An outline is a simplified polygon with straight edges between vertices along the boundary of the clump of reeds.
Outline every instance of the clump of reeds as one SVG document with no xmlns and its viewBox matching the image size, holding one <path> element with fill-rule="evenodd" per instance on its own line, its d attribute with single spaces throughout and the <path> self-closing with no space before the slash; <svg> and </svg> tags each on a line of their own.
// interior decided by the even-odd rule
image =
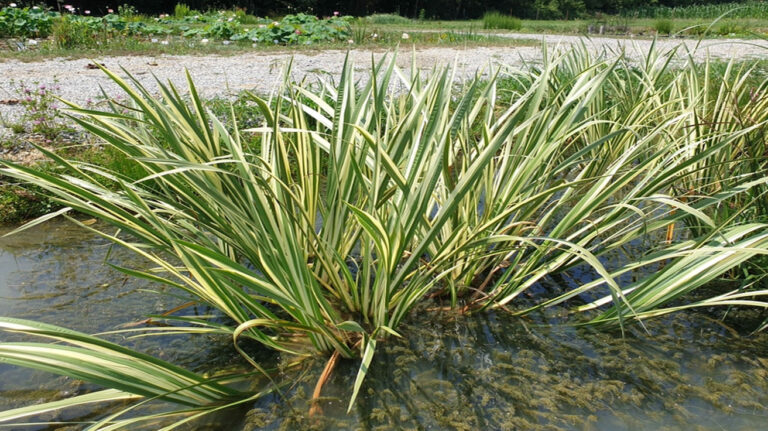
<svg viewBox="0 0 768 431">
<path fill-rule="evenodd" d="M 73 106 L 74 121 L 128 158 L 146 176 L 138 181 L 101 167 L 68 160 L 48 152 L 61 174 L 3 162 L 2 174 L 37 185 L 67 208 L 99 218 L 121 232 L 98 230 L 99 234 L 155 263 L 155 271 L 121 270 L 181 289 L 229 318 L 227 325 L 196 318 L 176 318 L 173 322 L 231 337 L 234 348 L 259 371 L 261 366 L 240 345 L 255 342 L 288 354 L 359 358 L 362 364 L 350 398 L 354 402 L 380 339 L 397 333 L 403 318 L 429 298 L 443 297 L 453 309 L 467 313 L 498 307 L 519 315 L 557 305 L 592 314 L 592 323 L 621 327 L 635 321 L 687 307 L 736 304 L 763 306 L 764 291 L 739 290 L 696 302 L 679 303 L 691 291 L 768 251 L 766 211 L 757 204 L 766 192 L 765 140 L 762 131 L 768 118 L 763 82 L 756 91 L 747 85 L 752 69 L 729 66 L 718 82 L 710 74 L 712 64 L 675 71 L 654 50 L 638 65 L 626 59 L 599 60 L 583 48 L 548 56 L 544 66 L 485 80 L 471 79 L 456 89 L 454 71 L 444 68 L 427 77 L 398 70 L 393 59 L 379 61 L 359 86 L 350 63 L 345 63 L 338 84 L 302 85 L 287 83 L 273 100 L 251 95 L 263 118 L 261 127 L 232 131 L 208 112 L 189 78 L 189 102 L 172 87 L 160 85 L 161 97 L 155 97 L 137 82 L 106 71 L 131 100 L 103 113 Z M 516 299 L 553 274 L 565 274 L 579 266 L 593 277 L 516 307 Z M 205 389 L 204 408 L 238 396 L 203 379 L 186 377 L 190 387 Z M 136 388 L 120 389 L 138 396 L 152 396 L 139 382 L 182 372 L 156 363 L 150 375 L 135 371 Z M 7 345 L 0 356 L 20 365 L 37 366 Z M 182 383 L 162 387 L 165 399 L 188 390 Z M 59 331 L 54 338 L 78 345 L 82 336 Z M 39 335 L 31 322 L 5 328 Z M 242 134 L 256 135 L 256 144 L 245 144 Z M 512 94 L 502 103 L 500 86 Z M 391 93 L 397 82 L 409 91 Z M 62 371 L 78 365 L 61 360 Z M 40 356 L 56 353 L 41 348 Z"/>
</svg>

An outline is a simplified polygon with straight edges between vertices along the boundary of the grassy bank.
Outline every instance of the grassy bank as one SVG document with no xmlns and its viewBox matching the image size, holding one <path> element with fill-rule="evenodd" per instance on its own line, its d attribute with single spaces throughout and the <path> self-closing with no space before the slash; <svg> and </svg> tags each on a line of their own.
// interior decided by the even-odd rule
<svg viewBox="0 0 768 431">
<path fill-rule="evenodd" d="M 656 35 L 665 36 L 671 33 L 685 37 L 730 37 L 753 38 L 768 35 L 768 19 L 751 19 L 747 18 L 733 19 L 722 19 L 715 22 L 711 19 L 688 18 L 684 19 L 669 19 L 627 18 L 618 16 L 595 19 L 564 21 L 523 21 L 521 32 L 532 33 L 598 34 L 613 35 L 633 35 L 651 37 Z M 671 31 L 661 30 L 660 23 L 669 22 Z"/>
<path fill-rule="evenodd" d="M 61 14 L 37 8 L 4 7 L 0 12 L 0 58 L 28 61 L 56 57 L 91 57 L 99 55 L 181 55 L 185 54 L 206 55 L 229 55 L 252 51 L 271 51 L 364 48 L 392 48 L 399 45 L 444 46 L 513 45 L 526 43 L 481 34 L 463 23 L 452 26 L 444 26 L 437 31 L 419 32 L 426 28 L 436 28 L 434 22 L 428 26 L 410 25 L 405 28 L 378 26 L 378 20 L 374 19 L 333 16 L 320 19 L 311 15 L 302 14 L 288 15 L 277 20 L 245 14 L 241 11 L 211 11 L 204 13 L 195 11 L 182 15 L 152 17 L 139 14 L 129 6 L 102 17 L 83 16 L 75 12 Z M 24 22 L 24 25 L 4 25 L 9 22 Z"/>
<path fill-rule="evenodd" d="M 40 9 L 4 7 L 0 12 L 0 22 L 24 22 L 24 25 L 0 25 L 0 59 L 16 59 L 28 61 L 57 57 L 79 58 L 106 55 L 231 55 L 251 51 L 301 51 L 323 49 L 346 49 L 352 47 L 390 49 L 398 45 L 414 45 L 419 47 L 440 46 L 523 45 L 528 43 L 491 36 L 487 33 L 512 31 L 527 34 L 551 33 L 564 34 L 656 36 L 719 37 L 759 37 L 768 34 L 768 17 L 761 9 L 735 10 L 731 14 L 714 16 L 713 8 L 644 9 L 615 15 L 593 14 L 569 20 L 524 20 L 498 13 L 488 13 L 485 19 L 465 21 L 442 21 L 410 19 L 390 14 L 380 14 L 357 18 L 336 16 L 321 18 L 303 14 L 288 15 L 277 20 L 249 15 L 237 10 L 200 12 L 196 11 L 177 15 L 145 16 L 128 6 L 103 17 L 86 16 L 77 11 L 60 13 Z M 717 11 L 731 10 L 720 7 Z"/>
<path fill-rule="evenodd" d="M 667 21 L 671 22 L 672 32 L 684 37 L 728 37 L 755 38 L 768 34 L 768 19 L 756 18 L 723 19 L 719 20 L 694 18 L 674 19 L 629 18 L 618 16 L 604 16 L 597 18 L 566 20 L 519 20 L 520 26 L 512 30 L 502 29 L 491 27 L 486 29 L 482 20 L 464 21 L 429 21 L 406 24 L 366 25 L 370 29 L 388 29 L 392 31 L 430 31 L 449 28 L 457 32 L 463 31 L 486 32 L 503 32 L 507 31 L 528 34 L 564 34 L 587 35 L 631 35 L 649 37 L 657 35 L 666 36 L 667 31 L 659 32 L 658 27 L 660 22 Z"/>
<path fill-rule="evenodd" d="M 42 41 L 33 48 L 28 48 L 21 51 L 10 49 L 0 50 L 0 60 L 15 60 L 30 62 L 58 58 L 72 59 L 111 56 L 122 56 L 139 55 L 148 56 L 171 55 L 219 55 L 223 56 L 244 54 L 249 52 L 270 53 L 305 53 L 320 50 L 343 50 L 354 49 L 385 50 L 414 47 L 420 48 L 439 47 L 469 48 L 484 46 L 535 46 L 540 43 L 534 39 L 512 39 L 496 36 L 472 29 L 422 32 L 409 28 L 355 28 L 351 39 L 343 41 L 329 42 L 313 45 L 286 45 L 274 44 L 253 47 L 253 43 L 245 41 L 233 42 L 222 41 L 210 42 L 190 41 L 177 37 L 167 37 L 160 41 L 141 38 L 113 39 L 97 47 L 87 48 L 59 48 L 50 41 Z"/>
</svg>

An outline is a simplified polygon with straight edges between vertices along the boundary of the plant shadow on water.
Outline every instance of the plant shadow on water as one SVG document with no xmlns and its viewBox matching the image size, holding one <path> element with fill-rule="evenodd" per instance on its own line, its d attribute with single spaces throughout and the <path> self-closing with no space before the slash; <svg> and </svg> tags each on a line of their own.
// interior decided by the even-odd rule
<svg viewBox="0 0 768 431">
<path fill-rule="evenodd" d="M 406 325 L 407 338 L 395 339 L 384 345 L 372 364 L 359 402 L 350 416 L 345 415 L 346 403 L 357 369 L 352 360 L 339 365 L 324 390 L 322 418 L 306 418 L 309 395 L 323 365 L 320 361 L 283 399 L 269 397 L 260 401 L 236 427 L 244 429 L 648 429 L 763 429 L 768 412 L 768 337 L 764 334 L 742 339 L 729 327 L 700 312 L 674 315 L 646 323 L 646 332 L 637 326 L 622 338 L 620 334 L 562 325 L 552 325 L 559 317 L 552 314 L 535 316 L 533 321 L 494 312 L 472 316 L 448 314 L 417 313 Z"/>
</svg>

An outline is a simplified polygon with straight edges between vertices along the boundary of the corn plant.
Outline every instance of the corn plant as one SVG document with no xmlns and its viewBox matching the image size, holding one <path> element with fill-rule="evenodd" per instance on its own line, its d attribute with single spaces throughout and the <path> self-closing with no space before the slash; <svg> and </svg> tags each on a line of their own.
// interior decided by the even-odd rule
<svg viewBox="0 0 768 431">
<path fill-rule="evenodd" d="M 697 19 L 713 19 L 725 15 L 734 18 L 754 18 L 763 19 L 768 17 L 768 7 L 763 1 L 747 1 L 745 2 L 733 2 L 714 4 L 695 4 L 684 6 L 648 6 L 630 9 L 621 13 L 625 16 L 640 18 Z"/>
</svg>

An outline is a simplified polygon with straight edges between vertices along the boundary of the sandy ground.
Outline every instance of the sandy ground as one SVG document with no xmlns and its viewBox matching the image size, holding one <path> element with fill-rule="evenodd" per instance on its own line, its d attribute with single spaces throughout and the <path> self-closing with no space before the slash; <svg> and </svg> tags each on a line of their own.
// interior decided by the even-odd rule
<svg viewBox="0 0 768 431">
<path fill-rule="evenodd" d="M 164 82 L 170 81 L 182 88 L 186 88 L 184 71 L 189 70 L 199 91 L 204 97 L 227 96 L 245 89 L 266 93 L 274 89 L 281 79 L 282 66 L 292 59 L 292 76 L 296 80 L 313 75 L 334 75 L 340 72 L 347 51 L 325 50 L 316 52 L 307 51 L 299 53 L 261 53 L 257 51 L 234 56 L 138 56 L 106 57 L 94 59 L 116 72 L 123 68 L 151 89 L 155 88 L 154 77 Z M 53 59 L 36 62 L 5 61 L 0 64 L 0 122 L 11 123 L 22 113 L 21 106 L 8 103 L 19 97 L 12 81 L 58 88 L 55 93 L 67 100 L 82 104 L 100 99 L 102 89 L 111 96 L 119 96 L 120 90 L 101 70 L 88 68 L 91 59 Z M 464 74 L 474 73 L 478 68 L 501 65 L 516 67 L 526 62 L 541 61 L 542 48 L 537 46 L 529 47 L 444 47 L 417 49 L 414 54 L 402 47 L 397 62 L 407 68 L 414 58 L 419 68 L 430 68 L 436 65 L 456 63 Z M 679 53 L 692 52 L 696 61 L 703 61 L 707 55 L 721 59 L 737 58 L 741 59 L 768 58 L 768 41 L 756 40 L 708 40 L 701 42 L 691 40 L 661 39 L 655 43 L 663 51 L 677 48 Z M 650 48 L 652 41 L 601 37 L 588 39 L 577 36 L 505 34 L 505 38 L 536 39 L 547 43 L 549 49 L 583 43 L 590 50 L 611 55 L 624 51 L 632 58 L 641 58 Z M 386 53 L 352 49 L 349 53 L 359 71 L 370 67 L 372 56 L 379 57 Z M 0 127 L 0 136 L 11 132 Z"/>
</svg>

